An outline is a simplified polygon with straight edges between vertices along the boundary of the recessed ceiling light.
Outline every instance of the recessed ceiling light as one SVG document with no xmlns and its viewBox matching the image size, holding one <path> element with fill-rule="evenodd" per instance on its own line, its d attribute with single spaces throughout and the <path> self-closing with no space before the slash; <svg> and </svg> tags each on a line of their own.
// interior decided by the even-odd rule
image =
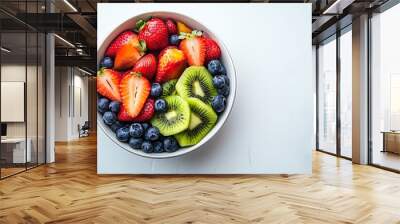
<svg viewBox="0 0 400 224">
<path fill-rule="evenodd" d="M 1 51 L 3 51 L 7 53 L 10 53 L 12 51 L 4 47 L 1 47 L 1 49 L 0 47 Z"/>
<path fill-rule="evenodd" d="M 53 35 L 63 42 L 73 48 L 75 48 L 75 44 L 74 46 L 73 44 L 62 37 L 56 34 Z"/>
<path fill-rule="evenodd" d="M 73 11 L 78 12 L 78 10 L 67 0 L 63 0 L 65 4 L 67 4 Z"/>
</svg>

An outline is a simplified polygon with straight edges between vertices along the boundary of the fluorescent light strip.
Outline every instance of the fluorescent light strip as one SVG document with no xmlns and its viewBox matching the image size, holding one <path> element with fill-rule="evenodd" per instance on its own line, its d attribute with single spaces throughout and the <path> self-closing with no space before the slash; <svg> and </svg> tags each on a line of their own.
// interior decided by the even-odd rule
<svg viewBox="0 0 400 224">
<path fill-rule="evenodd" d="M 78 10 L 67 0 L 63 0 L 65 4 L 67 4 L 73 11 L 78 12 Z"/>
<path fill-rule="evenodd" d="M 92 74 L 89 72 L 85 70 L 78 67 L 77 66 L 78 70 L 79 70 L 84 73 L 91 76 Z"/>
<path fill-rule="evenodd" d="M 75 48 L 75 45 L 65 39 L 60 36 L 56 34 L 53 35 L 58 38 L 58 39 L 62 41 L 73 48 Z"/>
<path fill-rule="evenodd" d="M 0 48 L 1 50 L 2 51 L 3 51 L 7 53 L 10 53 L 12 51 L 3 47 Z"/>
<path fill-rule="evenodd" d="M 325 10 L 324 11 L 322 14 L 327 14 L 331 12 L 329 11 L 338 5 L 341 0 L 336 0 L 334 3 Z"/>
</svg>

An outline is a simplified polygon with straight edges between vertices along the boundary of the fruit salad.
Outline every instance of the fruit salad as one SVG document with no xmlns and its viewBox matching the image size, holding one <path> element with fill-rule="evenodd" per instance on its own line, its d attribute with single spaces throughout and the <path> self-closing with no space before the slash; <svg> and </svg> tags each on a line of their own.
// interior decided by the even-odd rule
<svg viewBox="0 0 400 224">
<path fill-rule="evenodd" d="M 225 68 L 221 61 L 221 50 L 219 44 L 204 32 L 188 26 L 184 22 L 166 18 L 152 17 L 136 21 L 136 26 L 119 34 L 110 44 L 105 51 L 104 56 L 99 63 L 97 75 L 97 90 L 98 94 L 97 109 L 105 125 L 115 133 L 116 139 L 129 145 L 132 149 L 141 151 L 145 153 L 169 153 L 198 144 L 215 126 L 220 116 L 225 110 L 230 91 L 230 81 Z"/>
</svg>

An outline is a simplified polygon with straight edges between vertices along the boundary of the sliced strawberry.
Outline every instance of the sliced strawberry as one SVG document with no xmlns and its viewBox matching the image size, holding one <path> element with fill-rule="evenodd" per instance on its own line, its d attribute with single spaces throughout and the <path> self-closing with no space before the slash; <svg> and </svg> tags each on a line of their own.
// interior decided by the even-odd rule
<svg viewBox="0 0 400 224">
<path fill-rule="evenodd" d="M 162 20 L 158 18 L 151 18 L 150 20 L 146 22 L 142 20 L 139 20 L 136 25 L 136 26 L 139 31 L 139 39 L 145 41 L 147 48 L 151 50 L 160 50 L 168 46 L 168 29 L 163 20 Z"/>
<path fill-rule="evenodd" d="M 163 83 L 172 79 L 175 79 L 179 77 L 182 73 L 185 68 L 187 63 L 185 55 L 182 51 L 176 48 L 176 47 L 171 46 L 166 48 L 159 54 L 159 56 L 157 73 L 156 75 L 155 82 L 162 83 Z"/>
<path fill-rule="evenodd" d="M 126 30 L 117 36 L 111 43 L 108 47 L 105 53 L 105 55 L 111 57 L 115 57 L 116 54 L 118 50 L 130 40 L 138 36 L 133 32 L 129 30 Z"/>
<path fill-rule="evenodd" d="M 133 118 L 130 116 L 129 115 L 127 111 L 123 105 L 120 108 L 120 110 L 118 114 L 117 119 L 122 122 L 129 122 L 133 121 Z"/>
<path fill-rule="evenodd" d="M 165 23 L 167 27 L 168 31 L 170 35 L 175 34 L 179 33 L 178 32 L 177 27 L 175 23 L 172 19 L 167 19 Z"/>
<path fill-rule="evenodd" d="M 121 70 L 125 70 L 130 68 L 134 66 L 137 61 L 144 55 L 146 48 L 146 46 L 144 42 L 139 41 L 137 37 L 135 37 L 129 41 L 124 45 L 117 51 L 114 62 L 114 69 Z"/>
<path fill-rule="evenodd" d="M 137 73 L 132 72 L 125 75 L 122 79 L 120 83 L 120 92 L 123 106 L 124 106 L 127 112 L 130 117 L 135 117 L 139 114 L 143 107 L 150 93 L 151 88 L 151 84 L 146 78 L 141 75 Z"/>
<path fill-rule="evenodd" d="M 132 119 L 132 121 L 137 122 L 144 122 L 150 120 L 153 116 L 155 111 L 154 106 L 154 100 L 149 98 L 148 98 L 141 111 L 137 116 Z"/>
<path fill-rule="evenodd" d="M 207 62 L 215 59 L 219 59 L 221 56 L 221 52 L 220 48 L 217 43 L 213 40 L 209 38 L 204 38 L 206 45 L 206 60 Z"/>
<path fill-rule="evenodd" d="M 120 77 L 119 73 L 111 69 L 102 69 L 98 71 L 97 76 L 97 92 L 103 96 L 106 97 L 111 100 L 116 101 L 121 101 L 121 99 L 119 89 L 120 81 Z"/>
<path fill-rule="evenodd" d="M 189 65 L 193 65 L 200 66 L 204 65 L 206 54 L 206 44 L 204 38 L 196 36 L 189 36 L 185 38 L 187 39 L 182 40 L 179 47 L 184 53 L 188 61 Z"/>
<path fill-rule="evenodd" d="M 144 56 L 138 61 L 137 61 L 133 69 L 133 71 L 137 73 L 141 73 L 144 76 L 149 80 L 152 80 L 154 75 L 155 75 L 157 69 L 157 65 L 156 58 L 153 54 L 148 54 Z"/>
</svg>

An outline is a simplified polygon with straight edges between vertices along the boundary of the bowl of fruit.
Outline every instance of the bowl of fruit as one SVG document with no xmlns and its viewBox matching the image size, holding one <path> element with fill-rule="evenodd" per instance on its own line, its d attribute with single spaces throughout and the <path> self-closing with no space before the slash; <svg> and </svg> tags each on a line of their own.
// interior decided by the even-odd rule
<svg viewBox="0 0 400 224">
<path fill-rule="evenodd" d="M 185 15 L 169 12 L 153 12 L 139 15 L 131 18 L 120 25 L 108 35 L 98 49 L 97 58 L 98 62 L 97 83 L 98 98 L 97 102 L 98 118 L 98 125 L 111 140 L 128 151 L 144 157 L 157 158 L 164 158 L 173 157 L 185 154 L 199 148 L 213 137 L 221 128 L 227 119 L 234 103 L 236 87 L 236 81 L 234 65 L 227 48 L 207 27 Z"/>
</svg>

